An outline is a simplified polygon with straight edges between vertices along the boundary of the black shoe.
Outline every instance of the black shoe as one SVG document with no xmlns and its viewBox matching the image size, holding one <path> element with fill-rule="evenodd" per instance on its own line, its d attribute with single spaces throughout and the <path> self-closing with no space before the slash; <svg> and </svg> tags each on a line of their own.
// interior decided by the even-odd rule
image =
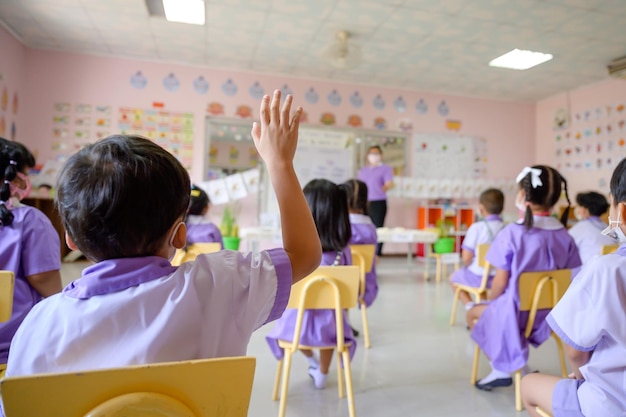
<svg viewBox="0 0 626 417">
<path fill-rule="evenodd" d="M 352 326 L 351 329 L 354 337 L 358 337 L 360 333 L 359 332 L 359 331 L 355 329 Z"/>
<path fill-rule="evenodd" d="M 475 387 L 481 390 L 486 391 L 490 391 L 494 388 L 501 387 L 506 387 L 511 386 L 513 382 L 511 377 L 507 378 L 502 378 L 496 379 L 486 383 L 482 384 L 478 381 L 475 383 Z"/>
</svg>

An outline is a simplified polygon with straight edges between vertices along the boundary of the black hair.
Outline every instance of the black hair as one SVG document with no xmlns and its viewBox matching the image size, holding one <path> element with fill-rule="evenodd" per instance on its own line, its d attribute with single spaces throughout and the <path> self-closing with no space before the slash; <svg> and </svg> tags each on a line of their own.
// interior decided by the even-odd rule
<svg viewBox="0 0 626 417">
<path fill-rule="evenodd" d="M 377 149 L 380 152 L 381 156 L 383 152 L 381 146 L 377 145 L 373 145 L 368 147 L 367 153 L 373 149 Z"/>
<path fill-rule="evenodd" d="M 504 205 L 504 195 L 501 190 L 493 188 L 482 191 L 479 197 L 479 202 L 485 209 L 488 214 L 498 214 L 502 213 Z"/>
<path fill-rule="evenodd" d="M 616 205 L 621 202 L 626 202 L 626 158 L 624 158 L 617 166 L 614 170 L 610 182 L 610 192 L 612 196 L 613 200 L 613 204 Z"/>
<path fill-rule="evenodd" d="M 548 211 L 557 203 L 561 195 L 562 190 L 564 190 L 566 199 L 568 204 L 561 217 L 560 221 L 565 227 L 568 218 L 571 204 L 568 193 L 566 179 L 555 169 L 545 165 L 536 165 L 531 168 L 536 169 L 541 171 L 540 178 L 542 184 L 535 187 L 532 186 L 532 174 L 530 172 L 519 181 L 520 188 L 525 192 L 526 202 L 536 205 Z M 526 205 L 526 209 L 524 217 L 524 224 L 527 230 L 533 227 L 534 222 L 532 210 L 529 205 Z"/>
<path fill-rule="evenodd" d="M 351 238 L 351 228 L 349 217 L 346 194 L 337 185 L 330 181 L 323 179 L 314 179 L 307 184 L 303 190 L 306 199 L 312 214 L 324 252 L 333 251 L 340 251 L 347 246 Z"/>
<path fill-rule="evenodd" d="M 188 214 L 193 215 L 202 215 L 202 211 L 209 205 L 210 201 L 208 196 L 206 192 L 200 188 L 192 184 L 190 196 L 190 201 L 189 205 Z"/>
<path fill-rule="evenodd" d="M 591 192 L 582 193 L 578 193 L 576 197 L 576 201 L 577 205 L 587 209 L 590 215 L 598 217 L 605 213 L 609 209 L 609 204 L 605 196 L 599 193 L 591 191 Z"/>
<path fill-rule="evenodd" d="M 147 256 L 155 255 L 168 237 L 168 232 L 177 219 L 181 219 L 187 211 L 190 197 L 190 180 L 187 172 L 174 156 L 152 141 L 139 136 L 113 135 L 85 147 L 69 159 L 60 174 L 57 184 L 57 207 L 67 232 L 76 245 L 90 260 L 97 261 L 108 259 Z"/>
<path fill-rule="evenodd" d="M 0 225 L 7 226 L 12 224 L 14 217 L 5 203 L 11 198 L 11 191 L 10 184 L 16 177 L 19 172 L 24 172 L 35 165 L 35 160 L 32 154 L 23 144 L 5 139 L 0 137 L 0 172 L 2 184 L 0 186 Z"/>
<path fill-rule="evenodd" d="M 352 211 L 367 215 L 369 214 L 368 205 L 368 189 L 365 183 L 357 179 L 351 179 L 338 186 L 343 190 L 347 197 L 348 209 Z"/>
</svg>

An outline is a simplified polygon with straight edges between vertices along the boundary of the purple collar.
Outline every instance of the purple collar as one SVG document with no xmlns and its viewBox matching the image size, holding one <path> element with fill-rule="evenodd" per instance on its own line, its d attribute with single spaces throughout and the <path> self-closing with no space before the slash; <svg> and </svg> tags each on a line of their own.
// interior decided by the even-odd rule
<svg viewBox="0 0 626 417">
<path fill-rule="evenodd" d="M 502 221 L 502 219 L 500 215 L 496 214 L 488 214 L 484 219 L 484 220 L 489 221 Z"/>
<path fill-rule="evenodd" d="M 64 288 L 63 293 L 71 298 L 86 299 L 95 296 L 121 291 L 168 275 L 174 272 L 177 268 L 172 266 L 167 259 L 155 256 L 148 257 L 113 259 L 102 261 L 84 269 L 81 278 L 72 282 Z"/>
<path fill-rule="evenodd" d="M 616 253 L 620 255 L 621 256 L 626 256 L 626 244 L 621 244 Z"/>
</svg>

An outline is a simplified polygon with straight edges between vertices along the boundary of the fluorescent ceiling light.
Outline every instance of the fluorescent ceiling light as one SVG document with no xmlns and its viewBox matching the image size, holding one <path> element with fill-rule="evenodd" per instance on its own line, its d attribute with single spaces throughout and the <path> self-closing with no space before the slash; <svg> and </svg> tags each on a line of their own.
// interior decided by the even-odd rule
<svg viewBox="0 0 626 417">
<path fill-rule="evenodd" d="M 166 19 L 172 22 L 177 22 L 200 25 L 205 25 L 205 4 L 203 0 L 162 0 Z"/>
<path fill-rule="evenodd" d="M 519 70 L 525 70 L 550 60 L 554 57 L 550 54 L 525 50 L 515 49 L 489 62 L 489 66 L 496 67 Z"/>
</svg>

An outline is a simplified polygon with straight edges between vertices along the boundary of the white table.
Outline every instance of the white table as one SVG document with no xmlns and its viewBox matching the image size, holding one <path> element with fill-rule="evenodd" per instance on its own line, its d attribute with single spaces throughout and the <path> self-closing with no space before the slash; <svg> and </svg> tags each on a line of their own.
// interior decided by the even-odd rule
<svg viewBox="0 0 626 417">
<path fill-rule="evenodd" d="M 259 252 L 259 245 L 261 241 L 270 241 L 277 246 L 282 246 L 282 234 L 280 229 L 269 227 L 247 227 L 239 229 L 240 236 L 245 242 L 247 252 Z"/>
<path fill-rule="evenodd" d="M 425 259 L 427 259 L 430 251 L 430 244 L 435 242 L 439 237 L 437 233 L 429 231 L 415 229 L 395 228 L 388 228 L 385 227 L 377 229 L 378 242 L 407 243 L 407 264 L 409 268 L 412 268 L 412 256 L 413 250 L 412 245 L 419 243 L 425 244 Z M 424 270 L 424 278 L 427 279 L 427 269 Z"/>
</svg>

